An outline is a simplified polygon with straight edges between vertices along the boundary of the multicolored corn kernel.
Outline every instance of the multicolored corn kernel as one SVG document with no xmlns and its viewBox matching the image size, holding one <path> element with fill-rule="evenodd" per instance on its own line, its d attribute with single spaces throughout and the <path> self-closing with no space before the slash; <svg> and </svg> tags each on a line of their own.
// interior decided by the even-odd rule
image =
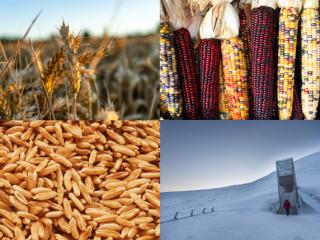
<svg viewBox="0 0 320 240">
<path fill-rule="evenodd" d="M 219 105 L 220 119 L 223 120 L 229 120 L 230 118 L 230 113 L 228 104 L 226 96 L 226 84 L 223 77 L 223 72 L 222 59 L 220 59 L 219 70 Z"/>
<path fill-rule="evenodd" d="M 244 47 L 242 42 L 239 37 L 232 37 L 234 38 L 226 39 L 222 40 L 221 48 L 222 50 L 223 74 L 223 78 L 225 82 L 226 90 L 225 92 L 230 112 L 230 119 L 235 120 L 245 120 L 249 118 L 249 109 L 248 92 L 247 71 L 244 53 Z"/>
<path fill-rule="evenodd" d="M 250 22 L 251 16 L 251 4 L 242 4 L 241 7 L 239 15 L 240 21 L 240 33 L 239 37 L 240 37 L 243 43 L 244 47 L 246 64 L 247 68 L 248 92 L 249 100 L 249 106 L 250 116 L 253 116 L 253 94 L 252 90 L 251 71 L 251 20 Z"/>
<path fill-rule="evenodd" d="M 174 47 L 173 38 L 173 33 L 172 29 L 168 23 L 161 23 L 160 30 L 160 93 L 161 109 L 162 115 L 170 115 L 171 118 L 175 119 L 179 118 L 182 114 L 183 106 L 183 102 L 178 75 L 177 64 Z"/>
<path fill-rule="evenodd" d="M 301 69 L 301 59 L 302 61 L 301 53 L 301 29 L 300 27 L 298 28 L 297 39 L 296 55 L 295 68 L 295 74 L 294 79 L 295 77 L 294 87 L 294 91 L 293 108 L 292 113 L 291 120 L 303 120 L 304 118 L 301 101 L 301 88 L 302 84 Z"/>
<path fill-rule="evenodd" d="M 298 21 L 299 17 L 297 11 L 293 8 L 284 8 L 280 10 L 279 25 L 278 53 L 278 90 L 277 88 L 278 96 L 278 100 L 279 120 L 290 120 L 292 113 L 293 104 L 294 88 L 294 79 L 295 65 L 296 51 L 297 41 Z"/>
<path fill-rule="evenodd" d="M 306 120 L 313 120 L 316 118 L 319 101 L 320 89 L 320 24 L 319 13 L 318 9 L 303 9 L 301 16 L 301 38 L 302 58 L 301 65 L 302 87 L 301 95 L 302 103 L 302 108 L 304 116 Z"/>
</svg>

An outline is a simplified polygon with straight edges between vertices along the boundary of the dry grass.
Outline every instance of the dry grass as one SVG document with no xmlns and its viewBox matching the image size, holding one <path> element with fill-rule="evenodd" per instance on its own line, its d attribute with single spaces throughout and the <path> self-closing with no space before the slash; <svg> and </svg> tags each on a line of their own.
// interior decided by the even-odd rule
<svg viewBox="0 0 320 240">
<path fill-rule="evenodd" d="M 56 239 L 160 239 L 160 121 L 107 121 L 101 122 L 79 121 L 45 121 L 39 120 L 30 122 L 18 121 L 0 121 L 0 239 L 37 239 L 41 240 Z"/>
<path fill-rule="evenodd" d="M 159 85 L 159 47 L 158 33 L 143 37 L 136 37 L 113 39 L 93 37 L 84 39 L 79 35 L 74 35 L 64 22 L 59 29 L 60 36 L 52 38 L 46 41 L 29 42 L 25 40 L 0 42 L 0 119 L 30 119 L 79 119 L 102 120 L 127 119 L 159 119 L 158 91 Z"/>
</svg>

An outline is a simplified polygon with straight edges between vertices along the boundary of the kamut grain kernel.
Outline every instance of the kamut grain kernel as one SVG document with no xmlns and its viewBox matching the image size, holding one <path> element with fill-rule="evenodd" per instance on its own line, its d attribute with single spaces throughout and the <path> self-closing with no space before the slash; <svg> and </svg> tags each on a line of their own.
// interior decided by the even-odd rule
<svg viewBox="0 0 320 240">
<path fill-rule="evenodd" d="M 4 239 L 37 239 L 46 240 L 53 239 L 62 240 L 75 238 L 81 240 L 92 239 L 97 240 L 108 239 L 160 239 L 160 144 L 159 121 L 140 121 L 134 122 L 126 121 L 94 123 L 83 121 L 76 122 L 40 121 L 29 122 L 19 121 L 0 122 L 0 192 L 0 215 L 2 219 L 0 226 L 0 237 Z"/>
</svg>

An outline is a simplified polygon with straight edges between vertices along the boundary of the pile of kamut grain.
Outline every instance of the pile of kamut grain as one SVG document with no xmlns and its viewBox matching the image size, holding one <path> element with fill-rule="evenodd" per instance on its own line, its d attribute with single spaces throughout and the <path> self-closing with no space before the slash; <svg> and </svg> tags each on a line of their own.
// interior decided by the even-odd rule
<svg viewBox="0 0 320 240">
<path fill-rule="evenodd" d="M 25 239 L 40 240 L 55 239 L 59 240 L 70 239 L 92 239 L 96 240 L 105 239 L 137 239 L 141 240 L 160 239 L 160 121 L 133 121 L 97 122 L 81 121 L 77 122 L 39 121 L 26 122 L 22 121 L 6 121 L 0 123 L 0 239 L 4 240 L 11 239 L 21 240 Z"/>
</svg>

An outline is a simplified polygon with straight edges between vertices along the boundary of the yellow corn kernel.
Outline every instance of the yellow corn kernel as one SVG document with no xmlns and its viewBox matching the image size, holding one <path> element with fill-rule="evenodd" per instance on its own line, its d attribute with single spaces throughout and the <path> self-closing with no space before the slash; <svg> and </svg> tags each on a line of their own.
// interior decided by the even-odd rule
<svg viewBox="0 0 320 240">
<path fill-rule="evenodd" d="M 244 55 L 244 49 L 242 41 L 239 37 L 232 37 L 234 38 L 226 39 L 222 40 L 222 46 L 221 44 L 222 53 L 223 73 L 223 77 L 225 85 L 225 92 L 228 105 L 230 112 L 230 119 L 235 120 L 245 120 L 249 118 L 249 110 L 248 91 L 247 72 L 246 63 Z"/>
<path fill-rule="evenodd" d="M 302 87 L 301 97 L 302 103 L 302 108 L 304 116 L 306 120 L 313 120 L 316 118 L 317 110 L 319 102 L 320 88 L 320 46 L 319 42 L 320 36 L 320 26 L 319 13 L 318 9 L 313 9 L 304 9 L 301 15 L 301 37 L 302 59 L 301 65 Z"/>
<path fill-rule="evenodd" d="M 294 87 L 294 74 L 295 70 L 296 48 L 297 42 L 298 20 L 298 14 L 294 8 L 284 8 L 280 10 L 279 27 L 278 50 L 278 84 L 277 88 L 278 98 L 279 120 L 290 120 L 291 118 L 293 105 Z"/>
</svg>

